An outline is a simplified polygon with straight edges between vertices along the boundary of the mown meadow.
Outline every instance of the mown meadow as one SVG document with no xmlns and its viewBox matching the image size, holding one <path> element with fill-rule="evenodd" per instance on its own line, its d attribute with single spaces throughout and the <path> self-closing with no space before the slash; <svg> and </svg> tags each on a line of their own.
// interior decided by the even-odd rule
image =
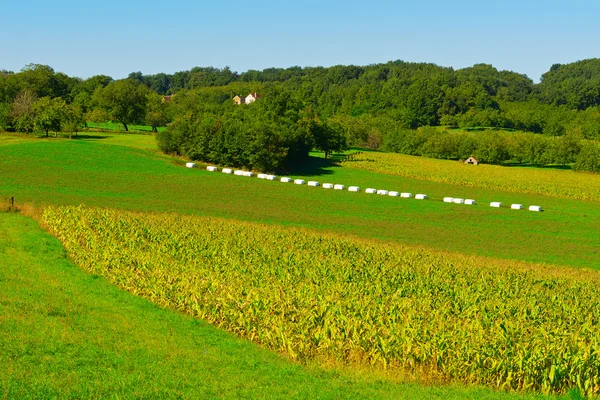
<svg viewBox="0 0 600 400">
<path fill-rule="evenodd" d="M 208 172 L 202 169 L 185 169 L 183 161 L 140 149 L 103 144 L 125 142 L 129 136 L 116 134 L 114 137 L 73 140 L 27 141 L 19 144 L 0 146 L 0 197 L 15 196 L 18 203 L 31 203 L 36 206 L 84 204 L 130 210 L 178 212 L 305 227 L 359 236 L 427 246 L 452 251 L 504 258 L 592 268 L 597 268 L 600 239 L 596 232 L 600 218 L 600 203 L 596 202 L 461 186 L 395 176 L 342 167 L 315 159 L 313 166 L 291 176 L 327 182 L 429 194 L 429 200 L 421 201 L 328 190 Z M 491 209 L 488 205 L 490 201 L 541 205 L 546 211 L 542 213 L 505 209 Z M 441 203 L 443 196 L 474 198 L 479 203 L 474 207 Z M 140 140 L 131 140 L 130 146 L 144 147 L 146 136 Z"/>
</svg>

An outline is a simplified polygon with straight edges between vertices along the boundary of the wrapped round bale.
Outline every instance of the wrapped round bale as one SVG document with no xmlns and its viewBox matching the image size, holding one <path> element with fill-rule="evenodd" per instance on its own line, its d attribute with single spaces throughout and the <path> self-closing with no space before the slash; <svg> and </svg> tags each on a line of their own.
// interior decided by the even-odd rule
<svg viewBox="0 0 600 400">
<path fill-rule="evenodd" d="M 388 195 L 389 191 L 388 190 L 380 189 L 381 190 L 377 190 L 376 194 L 381 195 Z"/>
<path fill-rule="evenodd" d="M 511 209 L 520 210 L 524 207 L 523 206 L 522 204 L 511 204 Z"/>
<path fill-rule="evenodd" d="M 305 180 L 301 179 L 295 179 L 294 182 L 294 184 L 301 185 L 305 184 Z"/>
<path fill-rule="evenodd" d="M 275 175 L 268 175 L 264 178 L 267 180 L 271 180 L 272 181 L 277 179 L 277 176 Z"/>
<path fill-rule="evenodd" d="M 427 199 L 427 195 L 425 194 L 416 194 L 414 199 L 423 200 Z"/>
<path fill-rule="evenodd" d="M 403 198 L 412 198 L 412 193 L 404 192 L 399 195 Z"/>
<path fill-rule="evenodd" d="M 196 166 L 196 164 L 192 162 L 188 162 L 187 164 L 186 162 L 186 167 L 189 168 L 195 168 Z"/>
<path fill-rule="evenodd" d="M 453 203 L 458 204 L 464 204 L 464 199 L 460 198 L 454 198 Z"/>
<path fill-rule="evenodd" d="M 207 166 L 207 170 L 211 172 L 214 172 L 218 170 L 216 166 Z"/>
<path fill-rule="evenodd" d="M 502 204 L 501 202 L 491 202 L 490 205 L 490 207 L 499 208 L 503 205 Z"/>
<path fill-rule="evenodd" d="M 243 177 L 244 176 L 249 177 L 253 177 L 254 175 L 254 173 L 250 171 L 244 171 Z"/>
<path fill-rule="evenodd" d="M 377 193 L 377 190 L 373 188 L 368 188 L 364 191 L 369 194 L 373 194 Z"/>
<path fill-rule="evenodd" d="M 245 175 L 245 171 L 241 170 L 235 170 L 233 174 L 237 176 L 243 176 Z"/>
<path fill-rule="evenodd" d="M 313 187 L 317 187 L 319 186 L 319 182 L 315 181 L 309 181 L 308 180 L 307 185 Z"/>
<path fill-rule="evenodd" d="M 222 173 L 228 174 L 232 174 L 232 169 L 228 168 L 223 168 L 222 171 Z"/>
<path fill-rule="evenodd" d="M 343 190 L 345 189 L 345 185 L 341 184 L 335 184 L 334 186 L 334 190 Z"/>
<path fill-rule="evenodd" d="M 329 183 L 324 183 L 322 186 L 323 188 L 327 189 L 331 189 L 335 186 L 333 184 Z"/>
<path fill-rule="evenodd" d="M 443 202 L 448 203 L 452 203 L 454 199 L 453 197 L 444 197 L 443 200 Z"/>
<path fill-rule="evenodd" d="M 390 191 L 389 190 L 388 195 L 392 197 L 397 197 L 399 196 L 399 192 L 395 191 Z"/>
<path fill-rule="evenodd" d="M 529 206 L 528 210 L 531 211 L 537 212 L 541 212 L 542 210 L 541 206 L 534 205 L 530 205 L 532 206 Z"/>
<path fill-rule="evenodd" d="M 257 178 L 260 179 L 265 179 L 267 178 L 267 174 L 262 173 L 258 173 L 260 174 L 257 174 Z"/>
<path fill-rule="evenodd" d="M 356 186 L 350 186 L 348 189 L 348 191 L 353 192 L 358 192 L 360 191 L 360 187 Z"/>
<path fill-rule="evenodd" d="M 280 180 L 281 182 L 288 183 L 292 181 L 292 179 L 288 177 L 282 177 Z"/>
<path fill-rule="evenodd" d="M 474 205 L 476 203 L 474 199 L 465 199 L 464 204 L 469 205 Z"/>
</svg>

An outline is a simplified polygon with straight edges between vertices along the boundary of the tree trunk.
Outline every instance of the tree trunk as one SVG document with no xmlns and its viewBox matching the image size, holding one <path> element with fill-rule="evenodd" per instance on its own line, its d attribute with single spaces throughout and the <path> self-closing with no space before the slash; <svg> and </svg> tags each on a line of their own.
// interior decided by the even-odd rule
<svg viewBox="0 0 600 400">
<path fill-rule="evenodd" d="M 128 132 L 128 127 L 126 123 L 124 122 L 122 122 L 123 125 L 126 132 Z"/>
<path fill-rule="evenodd" d="M 50 131 L 46 130 L 45 129 L 46 137 L 49 137 L 49 132 Z"/>
</svg>

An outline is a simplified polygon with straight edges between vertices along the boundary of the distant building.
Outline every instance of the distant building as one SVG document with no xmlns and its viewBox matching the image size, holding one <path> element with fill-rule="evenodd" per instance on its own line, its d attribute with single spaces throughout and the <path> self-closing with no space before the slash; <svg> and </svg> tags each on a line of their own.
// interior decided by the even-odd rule
<svg viewBox="0 0 600 400">
<path fill-rule="evenodd" d="M 238 105 L 243 104 L 249 104 L 255 102 L 257 99 L 263 97 L 260 95 L 256 93 L 258 92 L 254 92 L 249 94 L 245 97 L 240 97 L 242 96 L 237 95 L 233 98 L 234 104 Z"/>
<path fill-rule="evenodd" d="M 470 164 L 477 165 L 479 164 L 479 160 L 473 156 L 472 156 L 468 158 L 463 162 L 466 164 Z"/>
</svg>

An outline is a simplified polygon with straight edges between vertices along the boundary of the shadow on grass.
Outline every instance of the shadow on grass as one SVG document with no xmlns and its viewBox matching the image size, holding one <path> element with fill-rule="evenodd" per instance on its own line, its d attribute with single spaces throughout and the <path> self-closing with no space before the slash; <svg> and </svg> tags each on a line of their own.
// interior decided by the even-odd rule
<svg viewBox="0 0 600 400">
<path fill-rule="evenodd" d="M 539 169 L 550 169 L 567 170 L 571 170 L 573 166 L 569 165 L 560 165 L 550 164 L 552 165 L 535 164 L 521 163 L 523 164 L 517 163 L 504 163 L 503 166 L 510 167 L 532 168 Z"/>
<path fill-rule="evenodd" d="M 292 175 L 301 176 L 321 176 L 330 175 L 334 173 L 330 168 L 338 168 L 341 166 L 331 159 L 326 159 L 312 156 L 301 165 L 296 166 L 288 170 L 287 172 Z"/>
<path fill-rule="evenodd" d="M 90 140 L 107 139 L 111 137 L 108 135 L 96 135 L 84 134 L 80 134 L 76 136 L 74 135 L 73 134 L 72 139 L 79 140 Z"/>
</svg>

